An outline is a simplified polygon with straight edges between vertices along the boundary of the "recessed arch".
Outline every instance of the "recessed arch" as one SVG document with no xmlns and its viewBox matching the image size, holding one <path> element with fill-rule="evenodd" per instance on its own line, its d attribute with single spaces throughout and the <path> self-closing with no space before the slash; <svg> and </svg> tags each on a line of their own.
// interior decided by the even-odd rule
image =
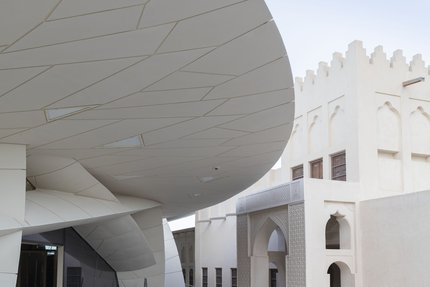
<svg viewBox="0 0 430 287">
<path fill-rule="evenodd" d="M 377 113 L 377 141 L 378 149 L 385 151 L 397 152 L 400 151 L 401 127 L 400 118 L 400 114 L 393 106 L 389 101 L 388 101 L 378 108 Z"/>
<path fill-rule="evenodd" d="M 337 105 L 332 113 L 329 118 L 329 145 L 333 147 L 334 146 L 338 146 L 345 142 L 345 138 L 345 133 L 344 133 L 346 125 L 345 117 L 343 108 L 339 105 Z"/>
<path fill-rule="evenodd" d="M 316 114 L 313 118 L 308 130 L 308 148 L 310 153 L 316 152 L 317 151 L 321 149 L 322 145 L 321 138 L 322 140 L 322 130 L 320 117 Z"/>
<path fill-rule="evenodd" d="M 330 217 L 326 223 L 325 229 L 326 249 L 351 249 L 351 229 L 350 225 L 348 221 L 343 214 L 337 212 L 330 215 Z"/>
<path fill-rule="evenodd" d="M 424 155 L 430 155 L 430 118 L 429 114 L 425 111 L 423 107 L 419 106 L 410 115 L 410 131 L 411 147 L 411 151 L 413 154 Z"/>
<path fill-rule="evenodd" d="M 327 269 L 327 273 L 329 276 L 329 286 L 332 287 L 353 287 L 355 286 L 355 282 L 354 273 L 353 275 L 350 268 L 346 263 L 339 261 L 337 261 L 330 264 Z"/>
</svg>

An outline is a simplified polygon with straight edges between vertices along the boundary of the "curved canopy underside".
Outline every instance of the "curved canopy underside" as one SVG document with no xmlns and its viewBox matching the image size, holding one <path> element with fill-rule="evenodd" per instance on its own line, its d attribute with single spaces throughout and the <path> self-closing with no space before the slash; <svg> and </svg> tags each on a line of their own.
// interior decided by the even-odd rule
<svg viewBox="0 0 430 287">
<path fill-rule="evenodd" d="M 223 200 L 244 189 L 260 178 L 276 161 L 286 144 L 292 125 L 294 110 L 294 96 L 291 72 L 280 35 L 263 0 L 222 0 L 216 1 L 178 0 L 44 0 L 38 1 L 6 0 L 0 2 L 0 143 L 27 144 L 28 153 L 39 159 L 46 155 L 75 159 L 113 193 L 131 195 L 162 202 L 166 217 L 178 216 Z"/>
</svg>

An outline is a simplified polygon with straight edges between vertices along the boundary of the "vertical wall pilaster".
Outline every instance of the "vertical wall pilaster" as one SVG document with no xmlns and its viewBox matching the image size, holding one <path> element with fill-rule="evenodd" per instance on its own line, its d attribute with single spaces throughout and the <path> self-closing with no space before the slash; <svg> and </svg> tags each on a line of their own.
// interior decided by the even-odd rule
<svg viewBox="0 0 430 287">
<path fill-rule="evenodd" d="M 244 214 L 237 216 L 237 273 L 238 287 L 249 287 L 251 282 L 250 283 L 251 276 L 250 272 L 251 264 L 249 254 L 249 245 L 248 247 L 249 242 L 248 235 L 249 231 L 248 224 L 248 215 Z"/>
<path fill-rule="evenodd" d="M 289 253 L 287 257 L 287 279 L 288 287 L 306 287 L 306 263 L 305 240 L 305 215 L 304 204 L 288 205 L 289 233 Z"/>
<path fill-rule="evenodd" d="M 0 286 L 9 287 L 15 287 L 19 262 L 22 231 L 16 231 L 12 232 L 5 230 L 6 226 L 1 222 L 16 222 L 17 227 L 21 225 L 24 221 L 25 210 L 26 174 L 26 149 L 25 145 L 0 144 Z"/>
</svg>

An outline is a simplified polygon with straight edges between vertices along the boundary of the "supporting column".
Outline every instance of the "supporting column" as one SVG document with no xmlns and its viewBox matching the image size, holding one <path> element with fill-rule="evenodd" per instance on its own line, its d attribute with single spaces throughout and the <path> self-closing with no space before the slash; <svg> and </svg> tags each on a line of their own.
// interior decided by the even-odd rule
<svg viewBox="0 0 430 287">
<path fill-rule="evenodd" d="M 24 222 L 25 209 L 26 175 L 26 146 L 22 145 L 0 144 L 0 286 L 9 287 L 15 287 L 17 277 L 20 253 L 20 249 L 22 236 L 22 231 L 10 231 L 10 227 L 16 223 L 17 228 Z"/>
<path fill-rule="evenodd" d="M 268 256 L 251 256 L 251 287 L 268 287 L 269 285 L 269 260 Z"/>
</svg>

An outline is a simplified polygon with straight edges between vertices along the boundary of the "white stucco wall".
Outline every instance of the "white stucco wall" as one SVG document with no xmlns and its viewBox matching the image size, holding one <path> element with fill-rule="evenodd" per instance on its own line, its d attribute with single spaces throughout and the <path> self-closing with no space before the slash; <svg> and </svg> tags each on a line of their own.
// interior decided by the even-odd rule
<svg viewBox="0 0 430 287">
<path fill-rule="evenodd" d="M 360 202 L 360 213 L 362 238 L 361 240 L 363 256 L 362 269 L 363 279 L 363 286 L 372 287 L 388 286 L 393 287 L 415 287 L 430 286 L 430 274 L 427 269 L 430 264 L 430 230 L 429 226 L 430 218 L 430 190 L 416 193 L 368 201 Z"/>
<path fill-rule="evenodd" d="M 202 274 L 202 268 L 204 267 L 208 268 L 208 287 L 215 287 L 215 268 L 223 268 L 223 286 L 227 287 L 231 287 L 231 268 L 236 268 L 236 216 L 226 216 L 225 218 L 215 219 L 205 222 L 196 222 L 196 227 L 195 231 L 196 237 L 195 286 L 201 286 Z"/>
</svg>

